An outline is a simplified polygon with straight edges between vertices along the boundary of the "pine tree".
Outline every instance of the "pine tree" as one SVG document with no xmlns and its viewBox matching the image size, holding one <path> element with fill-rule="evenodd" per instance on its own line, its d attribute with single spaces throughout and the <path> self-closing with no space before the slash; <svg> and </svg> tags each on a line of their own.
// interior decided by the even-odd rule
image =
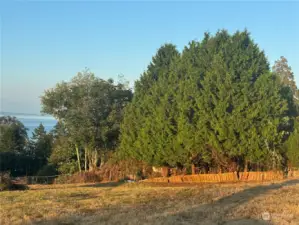
<svg viewBox="0 0 299 225">
<path fill-rule="evenodd" d="M 37 128 L 35 128 L 33 134 L 32 132 L 32 137 L 30 143 L 30 150 L 31 154 L 36 160 L 39 165 L 39 168 L 47 164 L 49 158 L 51 154 L 52 148 L 52 143 L 53 139 L 51 134 L 47 133 L 42 123 Z"/>
<path fill-rule="evenodd" d="M 167 96 L 164 92 L 168 87 L 166 83 L 168 74 L 173 60 L 179 57 L 179 53 L 174 45 L 166 44 L 159 48 L 148 68 L 141 77 L 140 80 L 135 83 L 135 89 L 134 96 L 132 101 L 125 110 L 124 119 L 121 128 L 121 141 L 120 148 L 125 149 L 122 153 L 131 157 L 148 162 L 155 165 L 164 165 L 163 156 L 165 153 L 166 147 L 169 147 L 167 132 L 166 121 L 169 121 L 165 107 L 167 100 Z M 170 106 L 168 110 L 173 110 Z"/>
</svg>

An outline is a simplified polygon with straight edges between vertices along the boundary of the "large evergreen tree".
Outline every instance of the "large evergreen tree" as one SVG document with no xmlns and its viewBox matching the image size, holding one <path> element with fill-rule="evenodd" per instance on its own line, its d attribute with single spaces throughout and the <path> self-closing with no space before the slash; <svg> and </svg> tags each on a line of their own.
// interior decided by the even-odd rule
<svg viewBox="0 0 299 225">
<path fill-rule="evenodd" d="M 158 50 L 147 70 L 135 84 L 135 90 L 133 99 L 131 104 L 126 107 L 124 121 L 121 128 L 122 131 L 121 146 L 126 151 L 120 151 L 125 155 L 130 156 L 154 164 L 164 164 L 165 155 L 174 155 L 168 153 L 171 140 L 169 133 L 171 131 L 169 125 L 171 111 L 175 111 L 175 106 L 171 104 L 172 101 L 165 92 L 172 89 L 171 88 L 168 83 L 169 79 L 168 75 L 172 64 L 172 61 L 178 59 L 180 55 L 175 46 L 170 44 L 165 44 Z"/>
<path fill-rule="evenodd" d="M 247 169 L 247 165 L 270 162 L 268 166 L 276 166 L 281 160 L 282 154 L 280 147 L 287 134 L 291 121 L 287 101 L 281 93 L 281 87 L 275 75 L 271 74 L 267 60 L 264 54 L 253 41 L 247 31 L 239 32 L 231 35 L 224 31 L 219 31 L 214 37 L 206 33 L 202 42 L 192 41 L 184 50 L 182 55 L 173 51 L 164 51 L 170 55 L 166 59 L 171 59 L 170 63 L 157 63 L 153 65 L 164 65 L 155 70 L 159 76 L 150 76 L 151 70 L 146 71 L 137 83 L 132 103 L 126 109 L 121 131 L 121 154 L 142 160 L 154 165 L 167 165 L 171 166 L 186 165 L 191 163 L 206 164 L 229 170 L 233 165 L 237 165 L 238 169 Z M 149 77 L 153 77 L 150 81 L 150 86 L 140 84 Z M 163 46 L 159 49 L 155 60 L 167 47 Z"/>
</svg>

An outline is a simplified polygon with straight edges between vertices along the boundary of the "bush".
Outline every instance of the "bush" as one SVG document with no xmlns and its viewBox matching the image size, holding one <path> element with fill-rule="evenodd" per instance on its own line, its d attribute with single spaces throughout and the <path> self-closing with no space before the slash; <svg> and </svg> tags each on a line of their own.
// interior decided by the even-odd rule
<svg viewBox="0 0 299 225">
<path fill-rule="evenodd" d="M 0 191 L 11 190 L 25 190 L 29 188 L 26 185 L 22 184 L 18 184 L 12 181 L 11 176 L 10 178 L 10 173 L 6 172 L 0 172 Z"/>
<path fill-rule="evenodd" d="M 78 166 L 76 161 L 72 161 L 68 162 L 64 162 L 60 164 L 58 164 L 58 169 L 59 173 L 64 174 L 73 174 L 77 172 L 78 172 Z"/>
<path fill-rule="evenodd" d="M 101 175 L 93 171 L 91 172 L 80 172 L 73 174 L 70 178 L 71 183 L 90 183 L 101 182 L 102 180 Z"/>
<path fill-rule="evenodd" d="M 49 164 L 44 166 L 38 171 L 37 176 L 50 176 L 57 175 L 57 171 L 55 166 L 53 164 Z"/>
<path fill-rule="evenodd" d="M 104 181 L 116 181 L 130 179 L 139 180 L 144 179 L 151 176 L 152 172 L 152 167 L 143 162 L 134 159 L 120 160 L 116 160 L 112 157 L 107 163 L 103 165 L 99 171 L 99 172 Z"/>
<path fill-rule="evenodd" d="M 70 183 L 70 177 L 73 175 L 59 175 L 56 179 L 55 177 L 54 183 L 57 184 L 65 184 Z"/>
<path fill-rule="evenodd" d="M 0 191 L 6 190 L 10 190 L 11 189 L 13 185 L 11 180 L 10 178 L 10 174 L 8 173 L 0 173 Z"/>
<path fill-rule="evenodd" d="M 55 179 L 55 183 L 61 183 L 59 184 L 66 183 L 91 183 L 100 182 L 103 180 L 101 176 L 98 172 L 94 171 L 89 171 L 87 172 L 79 172 L 74 174 L 70 176 L 64 175 L 62 175 Z"/>
</svg>

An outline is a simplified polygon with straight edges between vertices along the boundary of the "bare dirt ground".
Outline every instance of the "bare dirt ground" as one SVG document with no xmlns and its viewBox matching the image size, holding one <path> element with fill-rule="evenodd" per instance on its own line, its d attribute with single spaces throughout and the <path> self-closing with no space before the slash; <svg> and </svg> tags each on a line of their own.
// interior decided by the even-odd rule
<svg viewBox="0 0 299 225">
<path fill-rule="evenodd" d="M 189 185 L 151 184 L 121 184 L 117 183 L 68 185 L 50 185 L 30 186 L 30 190 L 5 192 L 0 192 L 0 225 L 26 224 L 60 224 L 69 225 L 82 224 L 86 225 L 93 224 L 173 224 L 236 225 L 262 225 L 266 224 L 281 225 L 287 224 L 292 225 L 299 225 L 299 178 L 272 183 L 246 183 Z"/>
</svg>

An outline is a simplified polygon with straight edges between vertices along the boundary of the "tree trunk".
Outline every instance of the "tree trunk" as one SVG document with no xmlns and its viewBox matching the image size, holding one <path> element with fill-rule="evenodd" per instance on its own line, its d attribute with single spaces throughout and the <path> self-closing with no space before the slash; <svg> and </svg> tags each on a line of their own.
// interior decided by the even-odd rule
<svg viewBox="0 0 299 225">
<path fill-rule="evenodd" d="M 77 159 L 79 172 L 81 172 L 81 164 L 80 159 L 79 148 L 77 144 L 75 146 L 76 149 Z"/>
<path fill-rule="evenodd" d="M 97 150 L 94 150 L 93 161 L 93 165 L 95 170 L 97 168 L 98 158 L 98 154 Z"/>
<path fill-rule="evenodd" d="M 103 152 L 101 153 L 100 154 L 100 163 L 99 167 L 102 168 L 104 166 L 105 162 L 105 153 Z"/>
<path fill-rule="evenodd" d="M 196 174 L 195 173 L 195 165 L 193 163 L 191 166 L 192 175 Z"/>
<path fill-rule="evenodd" d="M 84 150 L 85 150 L 85 158 L 84 167 L 86 173 L 87 170 L 87 152 L 88 150 L 86 146 Z"/>
<path fill-rule="evenodd" d="M 218 170 L 217 168 L 218 172 L 218 173 L 222 173 L 222 168 L 219 164 L 218 166 Z"/>
<path fill-rule="evenodd" d="M 248 172 L 248 162 L 249 161 L 245 160 L 244 168 L 244 172 Z"/>
<path fill-rule="evenodd" d="M 94 171 L 96 169 L 98 161 L 98 154 L 96 150 L 92 151 L 94 152 L 90 152 L 88 162 L 89 160 L 89 171 Z"/>
<path fill-rule="evenodd" d="M 111 170 L 109 172 L 109 181 L 112 181 L 112 177 Z"/>
</svg>

